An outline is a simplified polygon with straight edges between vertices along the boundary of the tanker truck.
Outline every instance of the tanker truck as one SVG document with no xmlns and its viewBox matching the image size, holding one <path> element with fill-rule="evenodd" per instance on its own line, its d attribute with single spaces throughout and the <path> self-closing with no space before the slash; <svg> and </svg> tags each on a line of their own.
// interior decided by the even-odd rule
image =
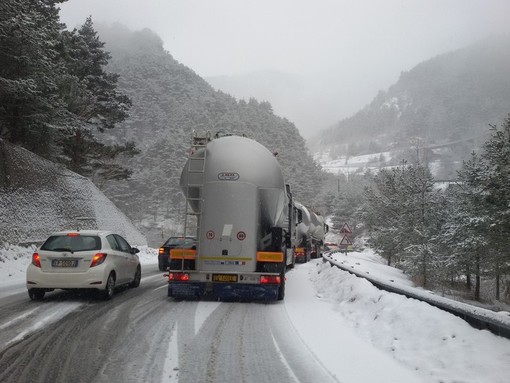
<svg viewBox="0 0 510 383">
<path fill-rule="evenodd" d="M 285 184 L 283 174 L 275 155 L 258 142 L 245 137 L 229 135 L 215 138 L 208 135 L 199 136 L 195 132 L 189 157 L 181 173 L 180 185 L 187 202 L 186 221 L 184 225 L 184 235 L 196 235 L 197 241 L 196 249 L 172 249 L 170 253 L 170 268 L 168 276 L 168 296 L 180 299 L 197 298 L 204 296 L 211 296 L 217 299 L 283 300 L 285 291 L 285 270 L 294 264 L 293 240 L 297 216 L 289 186 Z"/>
<path fill-rule="evenodd" d="M 309 210 L 303 205 L 296 201 L 294 203 L 296 208 L 299 211 L 300 221 L 297 226 L 296 240 L 295 257 L 295 261 L 298 263 L 305 263 L 309 261 L 311 256 L 311 234 L 315 229 L 314 225 L 312 224 L 311 217 Z"/>
<path fill-rule="evenodd" d="M 311 221 L 313 225 L 314 229 L 310 234 L 311 242 L 311 258 L 317 258 L 322 255 L 324 243 L 325 235 L 328 231 L 329 227 L 325 224 L 323 216 L 319 213 L 312 210 L 310 211 L 311 217 Z"/>
<path fill-rule="evenodd" d="M 322 253 L 325 235 L 328 230 L 328 226 L 324 223 L 324 219 L 320 213 L 316 212 L 312 209 L 306 207 L 297 201 L 294 202 L 295 206 L 299 211 L 300 219 L 297 225 L 297 233 L 295 255 L 296 262 L 305 263 L 314 258 L 318 258 Z"/>
</svg>

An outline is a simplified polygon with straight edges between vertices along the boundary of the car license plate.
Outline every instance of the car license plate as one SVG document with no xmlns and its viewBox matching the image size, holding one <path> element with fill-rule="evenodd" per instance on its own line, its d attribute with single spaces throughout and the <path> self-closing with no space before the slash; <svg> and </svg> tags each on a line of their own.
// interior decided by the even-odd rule
<svg viewBox="0 0 510 383">
<path fill-rule="evenodd" d="M 66 260 L 57 259 L 59 260 L 54 259 L 53 261 L 52 259 L 52 267 L 77 267 L 78 265 L 78 260 L 70 260 L 64 259 Z"/>
<path fill-rule="evenodd" d="M 213 274 L 212 277 L 212 281 L 215 282 L 234 282 L 234 283 L 238 281 L 238 276 L 234 274 Z"/>
</svg>

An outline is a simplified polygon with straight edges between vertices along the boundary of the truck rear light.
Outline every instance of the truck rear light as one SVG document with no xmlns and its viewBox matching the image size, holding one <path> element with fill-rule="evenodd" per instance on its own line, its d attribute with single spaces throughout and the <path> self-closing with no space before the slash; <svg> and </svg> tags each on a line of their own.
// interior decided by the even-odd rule
<svg viewBox="0 0 510 383">
<path fill-rule="evenodd" d="M 39 268 L 41 268 L 40 257 L 41 256 L 37 253 L 33 253 L 32 257 L 32 261 L 31 263 L 35 266 Z"/>
<path fill-rule="evenodd" d="M 263 284 L 280 284 L 281 282 L 281 277 L 279 276 L 262 275 L 261 277 L 260 275 L 260 283 Z"/>
<path fill-rule="evenodd" d="M 168 275 L 169 281 L 189 281 L 190 278 L 188 273 L 184 273 L 177 272 L 173 273 L 169 273 Z"/>
<path fill-rule="evenodd" d="M 107 256 L 107 254 L 105 253 L 98 253 L 93 256 L 92 261 L 90 267 L 94 267 L 99 265 L 103 263 L 105 260 Z"/>
<path fill-rule="evenodd" d="M 165 250 L 163 247 L 160 247 L 159 250 L 159 254 L 164 254 Z"/>
</svg>

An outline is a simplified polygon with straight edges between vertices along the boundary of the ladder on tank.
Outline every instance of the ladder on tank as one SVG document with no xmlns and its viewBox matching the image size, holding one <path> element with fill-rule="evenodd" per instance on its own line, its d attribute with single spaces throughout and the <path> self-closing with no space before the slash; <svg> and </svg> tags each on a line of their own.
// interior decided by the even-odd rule
<svg viewBox="0 0 510 383">
<path fill-rule="evenodd" d="M 184 238 L 189 235 L 194 236 L 197 240 L 196 254 L 199 254 L 199 249 L 200 225 L 203 206 L 203 190 L 207 153 L 206 149 L 207 143 L 211 141 L 210 131 L 202 134 L 193 131 L 191 147 L 188 156 L 187 168 L 186 195 L 185 217 L 184 224 Z M 184 255 L 181 264 L 181 268 L 184 269 Z M 192 209 L 192 204 L 196 208 Z"/>
</svg>

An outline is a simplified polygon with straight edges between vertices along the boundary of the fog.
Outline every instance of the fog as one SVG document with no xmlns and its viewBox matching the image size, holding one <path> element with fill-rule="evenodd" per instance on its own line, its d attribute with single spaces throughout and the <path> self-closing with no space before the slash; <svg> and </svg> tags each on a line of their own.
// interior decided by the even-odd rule
<svg viewBox="0 0 510 383">
<path fill-rule="evenodd" d="M 507 19 L 510 12 L 510 1 L 505 0 L 226 0 L 71 0 L 61 5 L 61 20 L 70 28 L 78 26 L 90 15 L 95 23 L 108 23 L 119 22 L 134 30 L 150 28 L 162 38 L 166 50 L 177 60 L 190 68 L 213 85 L 239 98 L 253 97 L 270 102 L 276 114 L 287 118 L 295 124 L 305 138 L 353 114 L 370 102 L 379 90 L 384 90 L 397 81 L 401 71 L 409 70 L 419 63 L 442 53 L 461 48 L 491 35 L 510 34 L 510 24 Z"/>
</svg>

